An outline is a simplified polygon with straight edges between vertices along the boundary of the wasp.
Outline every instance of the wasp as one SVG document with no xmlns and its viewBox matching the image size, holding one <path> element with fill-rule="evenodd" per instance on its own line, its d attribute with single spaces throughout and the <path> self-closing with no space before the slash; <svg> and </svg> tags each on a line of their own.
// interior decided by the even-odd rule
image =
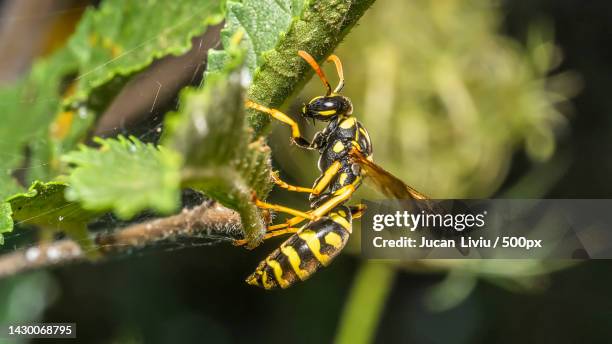
<svg viewBox="0 0 612 344">
<path fill-rule="evenodd" d="M 309 193 L 310 210 L 304 211 L 255 199 L 258 208 L 289 214 L 293 216 L 283 223 L 268 227 L 264 240 L 281 235 L 293 234 L 263 260 L 245 281 L 249 284 L 268 289 L 287 288 L 299 281 L 306 280 L 321 267 L 328 266 L 344 247 L 352 231 L 352 221 L 363 214 L 365 206 L 361 204 L 352 206 L 346 205 L 355 191 L 360 187 L 365 176 L 371 179 L 375 187 L 385 194 L 398 199 L 429 199 L 424 195 L 418 192 L 373 162 L 372 155 L 372 143 L 368 132 L 353 114 L 353 105 L 349 98 L 340 94 L 344 84 L 343 66 L 337 55 L 330 55 L 326 61 L 334 63 L 339 79 L 338 85 L 333 90 L 325 74 L 313 57 L 305 51 L 298 51 L 298 55 L 308 63 L 322 81 L 327 91 L 324 96 L 315 97 L 302 107 L 301 115 L 307 120 L 327 122 L 326 128 L 316 133 L 311 141 L 302 136 L 298 125 L 291 117 L 276 109 L 272 109 L 248 100 L 244 104 L 290 126 L 292 142 L 301 148 L 319 151 L 318 168 L 322 173 L 311 188 L 291 185 L 280 179 L 277 173 L 272 173 L 272 180 L 276 185 L 289 191 Z M 236 240 L 237 245 L 245 244 L 245 240 Z"/>
</svg>

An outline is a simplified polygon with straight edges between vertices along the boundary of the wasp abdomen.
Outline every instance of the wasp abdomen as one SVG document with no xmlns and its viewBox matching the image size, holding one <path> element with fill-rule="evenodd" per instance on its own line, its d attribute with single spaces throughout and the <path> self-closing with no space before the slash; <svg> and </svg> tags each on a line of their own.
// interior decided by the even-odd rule
<svg viewBox="0 0 612 344">
<path fill-rule="evenodd" d="M 307 224 L 285 241 L 282 245 L 261 261 L 254 273 L 246 279 L 247 283 L 268 289 L 286 288 L 299 281 L 306 280 L 322 266 L 326 266 L 336 257 L 346 244 L 352 229 L 351 224 L 351 213 L 348 207 L 342 206 L 336 208 L 326 216 L 316 221 Z"/>
</svg>

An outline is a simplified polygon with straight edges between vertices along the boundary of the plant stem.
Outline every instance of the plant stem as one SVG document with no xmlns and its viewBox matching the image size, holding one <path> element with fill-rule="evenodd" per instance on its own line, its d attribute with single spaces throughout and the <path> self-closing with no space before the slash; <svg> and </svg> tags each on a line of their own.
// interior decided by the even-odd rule
<svg viewBox="0 0 612 344">
<path fill-rule="evenodd" d="M 159 244 L 166 241 L 171 242 L 178 239 L 187 239 L 200 240 L 204 238 L 225 238 L 230 241 L 231 234 L 237 232 L 241 226 L 239 214 L 216 203 L 208 201 L 198 206 L 190 209 L 186 209 L 175 215 L 135 224 L 116 231 L 98 234 L 95 238 L 101 258 L 107 258 L 147 246 Z M 89 259 L 88 253 L 79 242 L 71 239 L 66 239 L 47 243 L 42 243 L 0 256 L 0 278 L 7 277 L 18 273 L 50 266 L 58 266 Z"/>
<path fill-rule="evenodd" d="M 313 73 L 312 69 L 297 54 L 297 50 L 304 50 L 308 52 L 319 61 L 331 54 L 337 46 L 375 0 L 312 0 L 307 3 L 300 17 L 294 19 L 287 33 L 282 36 L 274 50 L 268 51 L 263 54 L 265 61 L 258 69 L 254 77 L 253 83 L 248 92 L 247 98 L 253 101 L 267 106 L 276 108 L 280 107 L 287 98 L 301 88 Z M 257 134 L 262 134 L 269 123 L 269 117 L 254 110 L 248 110 L 251 125 Z"/>
<path fill-rule="evenodd" d="M 346 304 L 335 340 L 335 344 L 350 344 L 369 343 L 373 341 L 380 318 L 388 295 L 392 288 L 396 268 L 384 262 L 367 261 L 362 264 L 357 275 Z"/>
</svg>

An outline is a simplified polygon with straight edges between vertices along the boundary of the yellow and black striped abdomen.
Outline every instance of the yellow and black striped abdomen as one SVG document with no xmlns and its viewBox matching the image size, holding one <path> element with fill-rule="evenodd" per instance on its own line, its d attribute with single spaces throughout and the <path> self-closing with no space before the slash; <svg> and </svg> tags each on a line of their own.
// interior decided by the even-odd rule
<svg viewBox="0 0 612 344">
<path fill-rule="evenodd" d="M 282 245 L 261 261 L 254 273 L 246 279 L 247 283 L 267 289 L 286 288 L 299 281 L 306 280 L 322 266 L 326 266 L 336 257 L 346 244 L 352 229 L 352 221 L 350 209 L 345 206 L 338 206 L 326 216 L 316 221 L 307 224 L 285 241 Z"/>
</svg>

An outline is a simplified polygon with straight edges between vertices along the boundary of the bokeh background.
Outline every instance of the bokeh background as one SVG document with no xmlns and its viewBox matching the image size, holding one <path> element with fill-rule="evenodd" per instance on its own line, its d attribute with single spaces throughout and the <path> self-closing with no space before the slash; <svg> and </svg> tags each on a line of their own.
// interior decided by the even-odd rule
<svg viewBox="0 0 612 344">
<path fill-rule="evenodd" d="M 612 92 L 612 3 L 602 0 L 585 2 L 565 0 L 503 1 L 469 0 L 378 0 L 336 52 L 343 60 L 347 82 L 344 93 L 353 99 L 355 113 L 369 130 L 373 141 L 376 161 L 420 190 L 438 198 L 514 197 L 521 198 L 609 198 L 612 193 Z M 31 273 L 0 281 L 0 321 L 77 322 L 79 342 L 106 343 L 264 342 L 314 343 L 343 342 L 412 343 L 609 342 L 612 337 L 612 265 L 605 260 L 574 263 L 526 261 L 428 261 L 400 264 L 364 262 L 358 257 L 358 235 L 354 235 L 345 252 L 328 268 L 289 290 L 271 293 L 249 287 L 242 280 L 281 240 L 273 240 L 250 252 L 227 245 L 203 246 L 182 243 L 148 249 L 96 265 L 83 264 Z M 28 70 L 32 61 L 54 47 L 46 26 L 77 19 L 88 1 L 0 1 L 0 79 L 6 85 Z M 153 111 L 139 112 L 132 102 L 116 107 L 100 119 L 96 133 L 107 136 L 133 132 L 144 140 L 154 140 L 164 112 L 175 105 L 171 95 Z M 275 166 L 288 182 L 310 185 L 317 175 L 315 155 L 288 145 L 288 129 L 274 124 L 270 139 Z M 324 90 L 315 79 L 284 108 L 295 116 L 303 103 Z M 275 190 L 271 196 L 276 201 L 305 208 L 305 198 Z M 132 97 L 150 105 L 151 89 L 132 82 Z M 173 61 L 177 71 L 196 66 L 202 57 L 193 54 Z M 358 197 L 376 197 L 372 190 L 362 190 Z M 301 122 L 310 136 L 318 129 Z"/>
</svg>

